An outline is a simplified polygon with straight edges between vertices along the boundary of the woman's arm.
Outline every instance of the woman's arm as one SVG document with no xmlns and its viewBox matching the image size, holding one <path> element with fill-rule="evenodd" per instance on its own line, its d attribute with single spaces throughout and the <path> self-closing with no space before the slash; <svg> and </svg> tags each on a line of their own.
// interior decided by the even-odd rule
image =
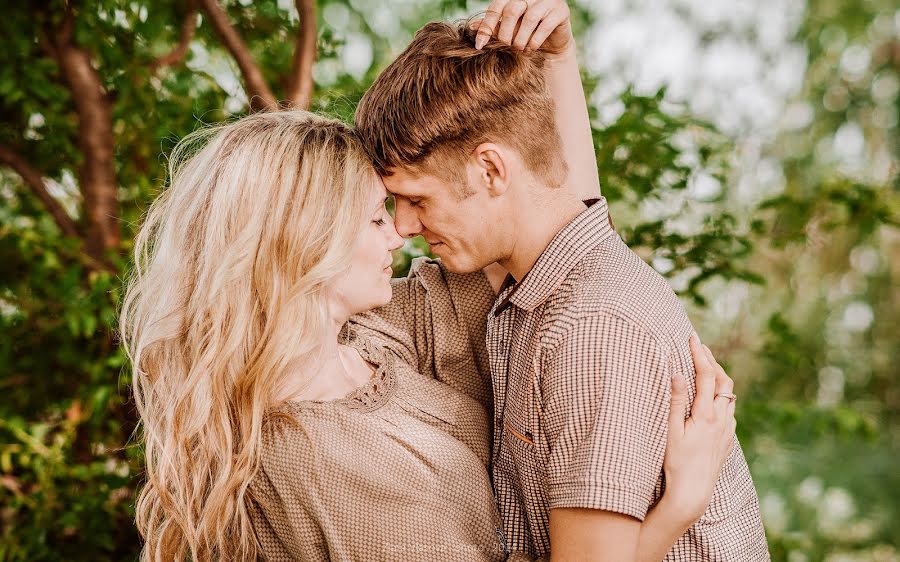
<svg viewBox="0 0 900 562">
<path fill-rule="evenodd" d="M 697 392 L 691 410 L 691 415 L 686 420 L 688 397 L 687 386 L 683 377 L 673 377 L 667 446 L 664 463 L 666 487 L 663 497 L 650 511 L 641 526 L 637 560 L 641 562 L 657 561 L 662 559 L 682 534 L 703 515 L 709 504 L 720 472 L 733 447 L 735 424 L 735 401 L 718 395 L 732 393 L 733 382 L 715 360 L 710 351 L 693 335 L 690 346 L 696 373 Z"/>
<path fill-rule="evenodd" d="M 568 169 L 567 183 L 575 187 L 582 199 L 597 198 L 600 193 L 598 170 L 587 106 L 576 55 L 576 45 L 572 33 L 569 8 L 563 0 L 540 0 L 528 5 L 522 0 L 494 0 L 479 25 L 477 48 L 483 46 L 491 36 L 523 50 L 543 50 L 546 58 L 545 81 L 548 92 L 555 105 L 555 118 L 557 130 L 560 135 L 563 153 Z"/>
</svg>

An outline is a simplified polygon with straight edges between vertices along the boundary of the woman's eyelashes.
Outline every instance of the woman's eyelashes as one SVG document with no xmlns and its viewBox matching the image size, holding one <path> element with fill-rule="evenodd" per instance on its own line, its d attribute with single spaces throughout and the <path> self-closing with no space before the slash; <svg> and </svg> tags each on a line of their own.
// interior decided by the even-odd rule
<svg viewBox="0 0 900 562">
<path fill-rule="evenodd" d="M 386 225 L 388 221 L 390 216 L 386 208 L 382 208 L 379 214 L 372 222 L 380 227 Z"/>
</svg>

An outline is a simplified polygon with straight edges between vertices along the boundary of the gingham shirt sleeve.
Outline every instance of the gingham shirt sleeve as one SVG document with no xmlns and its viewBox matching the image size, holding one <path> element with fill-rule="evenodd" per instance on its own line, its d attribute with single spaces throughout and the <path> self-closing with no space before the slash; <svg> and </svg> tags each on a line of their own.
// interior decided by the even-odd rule
<svg viewBox="0 0 900 562">
<path fill-rule="evenodd" d="M 385 346 L 422 374 L 444 382 L 481 402 L 487 408 L 491 407 L 490 371 L 485 344 L 486 317 L 496 296 L 484 273 L 457 274 L 447 271 L 439 261 L 426 258 L 418 258 L 413 261 L 408 277 L 392 280 L 393 296 L 389 304 L 351 319 L 358 331 L 371 334 L 383 341 Z"/>
<path fill-rule="evenodd" d="M 547 478 L 550 508 L 569 507 L 598 509 L 629 515 L 642 521 L 653 501 L 654 490 L 662 468 L 665 447 L 670 393 L 670 380 L 664 354 L 653 337 L 633 322 L 610 313 L 577 317 L 542 361 L 543 415 L 550 454 Z"/>
</svg>

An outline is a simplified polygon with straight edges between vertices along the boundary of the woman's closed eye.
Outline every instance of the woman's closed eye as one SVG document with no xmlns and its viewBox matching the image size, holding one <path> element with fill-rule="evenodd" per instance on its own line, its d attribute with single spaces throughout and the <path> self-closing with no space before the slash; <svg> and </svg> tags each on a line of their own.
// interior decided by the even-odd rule
<svg viewBox="0 0 900 562">
<path fill-rule="evenodd" d="M 378 214 L 373 220 L 372 222 L 379 227 L 384 226 L 392 219 L 386 208 L 382 206 L 382 208 Z"/>
</svg>

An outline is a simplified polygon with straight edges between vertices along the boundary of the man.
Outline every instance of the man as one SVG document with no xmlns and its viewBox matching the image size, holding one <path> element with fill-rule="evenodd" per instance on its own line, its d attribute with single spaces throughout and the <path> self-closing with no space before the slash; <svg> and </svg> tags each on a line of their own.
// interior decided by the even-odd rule
<svg viewBox="0 0 900 562">
<path fill-rule="evenodd" d="M 356 125 L 396 203 L 396 226 L 403 236 L 423 235 L 448 270 L 468 273 L 497 262 L 510 273 L 489 316 L 487 340 L 495 399 L 493 473 L 507 550 L 564 560 L 634 560 L 643 521 L 665 488 L 663 465 L 671 378 L 680 375 L 692 383 L 694 375 L 688 343 L 693 328 L 668 284 L 624 245 L 610 225 L 605 199 L 582 202 L 599 194 L 596 166 L 566 5 L 561 1 L 495 0 L 478 29 L 431 23 L 418 33 L 410 46 L 376 80 L 357 109 Z M 701 521 L 686 524 L 666 560 L 769 560 L 756 494 L 740 445 L 735 443 Z M 720 412 L 734 405 L 726 391 L 717 401 Z M 543 44 L 544 53 L 528 52 Z"/>
</svg>

